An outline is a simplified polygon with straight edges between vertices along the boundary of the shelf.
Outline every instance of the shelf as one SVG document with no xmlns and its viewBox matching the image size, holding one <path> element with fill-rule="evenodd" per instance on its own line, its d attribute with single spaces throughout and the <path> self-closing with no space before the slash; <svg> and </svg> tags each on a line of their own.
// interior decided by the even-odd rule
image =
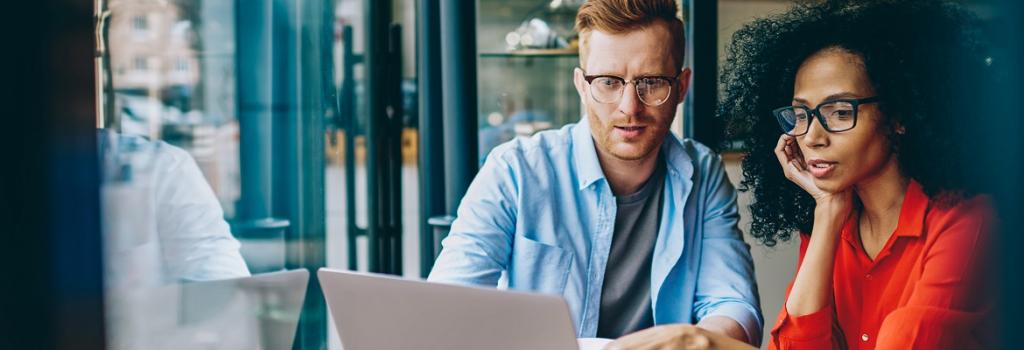
<svg viewBox="0 0 1024 350">
<path fill-rule="evenodd" d="M 526 49 L 524 50 L 520 50 L 504 52 L 490 52 L 480 53 L 481 57 L 501 58 L 518 57 L 577 57 L 579 52 L 575 49 Z"/>
</svg>

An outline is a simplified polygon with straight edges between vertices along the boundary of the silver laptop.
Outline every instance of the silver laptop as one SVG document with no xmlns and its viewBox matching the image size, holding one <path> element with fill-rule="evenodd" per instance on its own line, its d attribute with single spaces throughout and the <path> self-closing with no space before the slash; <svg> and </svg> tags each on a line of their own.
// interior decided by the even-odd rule
<svg viewBox="0 0 1024 350">
<path fill-rule="evenodd" d="M 306 292 L 309 274 L 306 269 L 268 273 L 240 278 L 211 281 L 180 283 L 153 288 L 134 288 L 119 292 L 108 306 L 108 349 L 120 349 L 176 350 L 181 349 L 271 350 L 291 350 Z"/>
<path fill-rule="evenodd" d="M 562 298 L 557 296 L 423 282 L 382 275 L 349 272 L 322 268 L 318 272 L 319 281 L 337 328 L 343 348 L 347 350 L 406 350 L 411 349 L 434 350 L 476 350 L 481 349 L 504 350 L 577 350 L 577 342 L 568 307 Z"/>
</svg>

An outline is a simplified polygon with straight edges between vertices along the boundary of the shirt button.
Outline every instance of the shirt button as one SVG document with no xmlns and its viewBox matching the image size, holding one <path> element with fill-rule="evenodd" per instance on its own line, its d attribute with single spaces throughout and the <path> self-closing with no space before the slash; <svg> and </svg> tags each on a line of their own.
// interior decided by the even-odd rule
<svg viewBox="0 0 1024 350">
<path fill-rule="evenodd" d="M 872 278 L 871 274 L 866 274 L 865 277 L 866 279 L 870 279 Z"/>
<path fill-rule="evenodd" d="M 867 342 L 869 340 L 869 336 L 865 333 L 861 335 L 861 340 L 865 342 Z"/>
</svg>

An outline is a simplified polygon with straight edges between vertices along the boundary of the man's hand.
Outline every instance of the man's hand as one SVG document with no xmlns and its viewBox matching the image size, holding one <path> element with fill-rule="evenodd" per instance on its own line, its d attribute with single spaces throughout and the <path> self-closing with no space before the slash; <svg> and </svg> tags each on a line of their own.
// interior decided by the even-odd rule
<svg viewBox="0 0 1024 350">
<path fill-rule="evenodd" d="M 743 327 L 736 321 L 729 317 L 723 316 L 707 316 L 700 320 L 700 321 L 696 326 L 707 331 L 725 335 L 734 339 L 746 342 L 748 342 L 748 337 Z"/>
<path fill-rule="evenodd" d="M 743 342 L 718 333 L 709 331 L 693 325 L 683 324 L 673 324 L 654 327 L 627 335 L 618 339 L 606 346 L 604 350 L 700 350 L 713 349 L 736 350 L 755 350 L 757 349 Z"/>
</svg>

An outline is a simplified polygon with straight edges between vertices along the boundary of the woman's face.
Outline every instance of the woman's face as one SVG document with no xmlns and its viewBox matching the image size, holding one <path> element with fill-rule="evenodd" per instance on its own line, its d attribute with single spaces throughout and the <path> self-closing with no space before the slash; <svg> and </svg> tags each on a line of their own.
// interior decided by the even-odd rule
<svg viewBox="0 0 1024 350">
<path fill-rule="evenodd" d="M 887 126 L 877 103 L 859 104 L 855 128 L 838 132 L 828 132 L 815 117 L 811 122 L 808 133 L 795 137 L 808 169 L 814 177 L 817 187 L 828 192 L 840 192 L 871 179 L 891 167 L 897 167 L 891 150 Z M 836 48 L 828 48 L 813 54 L 801 64 L 796 77 L 792 105 L 814 108 L 820 104 L 838 99 L 861 99 L 875 96 L 875 92 L 867 74 L 861 57 L 848 51 Z"/>
</svg>

